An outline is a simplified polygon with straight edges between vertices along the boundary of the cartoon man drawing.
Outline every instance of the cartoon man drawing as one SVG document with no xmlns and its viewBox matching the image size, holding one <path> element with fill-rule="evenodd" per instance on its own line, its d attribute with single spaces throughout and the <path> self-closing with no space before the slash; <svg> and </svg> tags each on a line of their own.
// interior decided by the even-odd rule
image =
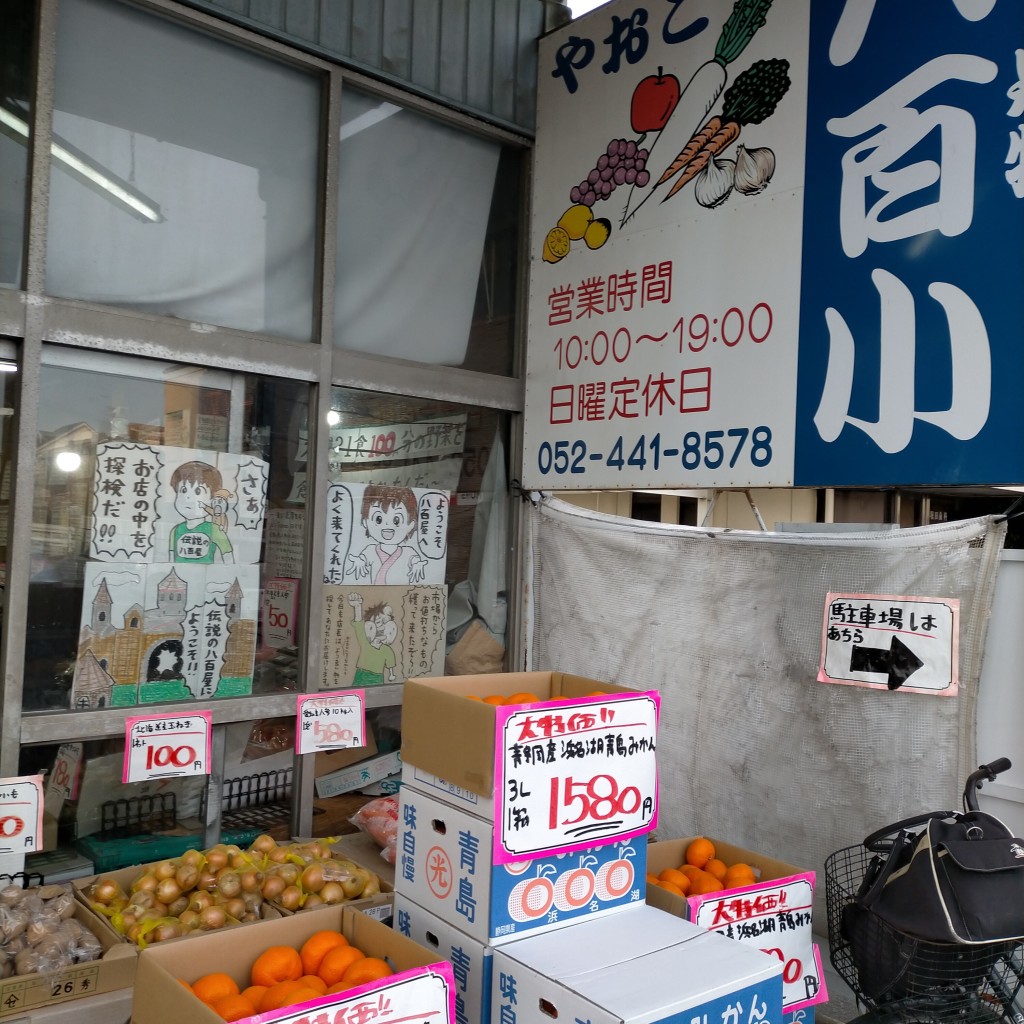
<svg viewBox="0 0 1024 1024">
<path fill-rule="evenodd" d="M 424 578 L 427 559 L 420 554 L 414 544 L 407 542 L 416 529 L 417 500 L 411 488 L 381 485 L 369 485 L 365 488 L 361 509 L 361 521 L 370 542 L 358 553 L 349 556 L 346 562 L 346 577 L 380 585 L 391 583 L 420 583 Z"/>
<path fill-rule="evenodd" d="M 391 606 L 382 603 L 376 604 L 367 608 L 365 619 L 363 613 L 363 597 L 357 593 L 349 593 L 348 600 L 353 609 L 354 630 L 359 651 L 353 683 L 354 688 L 396 683 L 396 656 L 392 645 L 399 635 Z"/>
<path fill-rule="evenodd" d="M 221 474 L 214 466 L 198 461 L 192 461 L 176 467 L 171 478 L 171 486 L 174 493 L 174 507 L 183 520 L 172 531 L 169 542 L 170 561 L 209 564 L 219 561 L 227 563 L 233 562 L 233 548 L 224 528 L 213 521 L 214 494 L 225 495 L 231 493 L 224 489 Z M 217 519 L 226 525 L 226 515 Z"/>
</svg>

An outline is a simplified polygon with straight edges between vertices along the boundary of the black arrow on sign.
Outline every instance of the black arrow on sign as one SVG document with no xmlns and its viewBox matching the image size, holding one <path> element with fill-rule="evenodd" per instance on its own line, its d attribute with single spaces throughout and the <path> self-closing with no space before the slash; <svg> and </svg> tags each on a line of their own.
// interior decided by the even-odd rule
<svg viewBox="0 0 1024 1024">
<path fill-rule="evenodd" d="M 852 646 L 850 666 L 851 671 L 886 674 L 888 690 L 898 689 L 910 676 L 925 664 L 897 637 L 893 636 L 889 650 L 856 646 Z"/>
</svg>

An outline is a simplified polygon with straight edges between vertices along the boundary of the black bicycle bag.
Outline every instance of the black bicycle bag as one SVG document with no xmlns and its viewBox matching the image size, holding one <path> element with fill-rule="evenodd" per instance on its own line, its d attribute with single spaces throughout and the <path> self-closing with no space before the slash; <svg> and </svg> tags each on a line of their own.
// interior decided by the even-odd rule
<svg viewBox="0 0 1024 1024">
<path fill-rule="evenodd" d="M 891 848 L 872 878 L 867 879 L 856 902 L 899 932 L 935 943 L 982 944 L 1024 938 L 1024 841 L 1012 835 L 999 819 L 980 810 L 953 816 L 942 812 L 916 821 L 925 826 L 916 834 L 911 831 L 914 818 L 879 831 L 864 841 L 868 849 L 877 849 L 882 836 L 890 836 Z"/>
</svg>

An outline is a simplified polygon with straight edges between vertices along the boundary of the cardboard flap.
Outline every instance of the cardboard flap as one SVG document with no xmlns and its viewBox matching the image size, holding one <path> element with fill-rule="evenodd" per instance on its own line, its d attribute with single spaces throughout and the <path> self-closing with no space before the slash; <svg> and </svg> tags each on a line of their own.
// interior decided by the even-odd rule
<svg viewBox="0 0 1024 1024">
<path fill-rule="evenodd" d="M 490 796 L 493 791 L 493 769 L 495 722 L 494 710 L 490 705 L 465 699 L 466 695 L 478 692 L 480 677 L 466 677 L 464 692 L 454 693 L 426 687 L 411 679 L 406 682 L 403 695 L 403 730 L 402 759 L 433 774 L 482 796 Z M 406 722 L 416 722 L 416 729 L 406 729 Z M 451 683 L 460 682 L 456 676 Z"/>
</svg>

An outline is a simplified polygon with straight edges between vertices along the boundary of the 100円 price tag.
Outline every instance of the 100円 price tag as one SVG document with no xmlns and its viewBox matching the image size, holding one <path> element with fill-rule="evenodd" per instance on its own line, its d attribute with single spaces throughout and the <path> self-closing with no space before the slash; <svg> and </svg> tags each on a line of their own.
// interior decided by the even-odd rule
<svg viewBox="0 0 1024 1024">
<path fill-rule="evenodd" d="M 43 777 L 40 775 L 0 778 L 0 854 L 22 854 L 36 851 L 41 848 L 43 835 Z"/>
<path fill-rule="evenodd" d="M 126 783 L 166 778 L 209 774 L 212 742 L 212 715 L 210 711 L 196 712 L 191 711 L 174 714 L 130 717 L 126 719 L 125 754 L 122 781 Z"/>
<path fill-rule="evenodd" d="M 494 840 L 494 862 L 505 863 L 594 847 L 644 834 L 656 828 L 658 808 L 656 742 L 660 697 L 655 691 L 606 695 L 519 707 L 496 707 L 495 782 L 496 806 Z"/>
</svg>

